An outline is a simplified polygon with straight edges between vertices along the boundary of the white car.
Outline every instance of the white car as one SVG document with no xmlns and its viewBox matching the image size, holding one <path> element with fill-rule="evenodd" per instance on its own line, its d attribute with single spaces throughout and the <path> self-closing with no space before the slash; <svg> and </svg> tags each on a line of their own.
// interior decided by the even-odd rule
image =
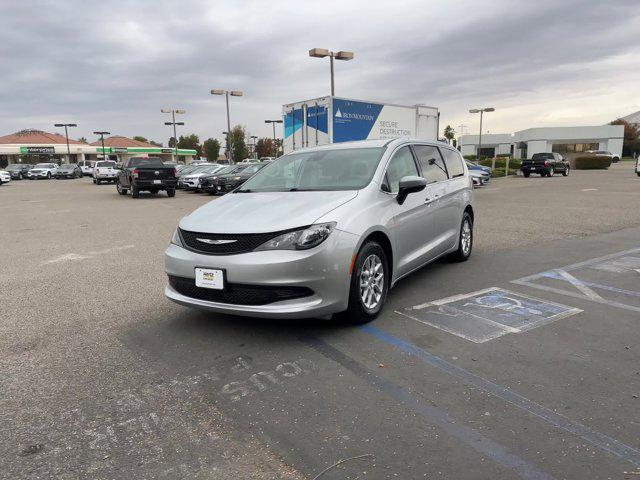
<svg viewBox="0 0 640 480">
<path fill-rule="evenodd" d="M 204 176 L 213 174 L 222 169 L 226 167 L 225 166 L 213 164 L 198 166 L 195 170 L 189 172 L 189 173 L 179 177 L 178 184 L 180 188 L 187 190 L 198 191 L 200 187 L 200 179 Z"/>
<path fill-rule="evenodd" d="M 81 169 L 84 176 L 91 176 L 93 173 L 94 164 L 97 162 L 93 161 L 80 161 L 79 160 L 78 165 Z"/>
<path fill-rule="evenodd" d="M 92 175 L 93 183 L 100 185 L 103 181 L 116 183 L 118 176 L 118 171 L 116 167 L 117 165 L 115 161 L 97 161 L 94 166 Z"/>
<path fill-rule="evenodd" d="M 0 170 L 0 184 L 2 184 L 7 183 L 11 181 L 11 176 L 10 172 L 4 170 Z"/>
<path fill-rule="evenodd" d="M 37 163 L 27 174 L 28 179 L 37 179 L 44 178 L 48 179 L 52 178 L 58 169 L 58 165 L 54 163 Z"/>
</svg>

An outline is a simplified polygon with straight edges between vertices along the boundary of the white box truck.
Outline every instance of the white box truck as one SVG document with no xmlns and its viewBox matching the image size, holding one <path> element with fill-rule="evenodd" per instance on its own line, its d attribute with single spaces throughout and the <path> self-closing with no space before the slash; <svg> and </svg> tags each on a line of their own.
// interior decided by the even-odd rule
<svg viewBox="0 0 640 480">
<path fill-rule="evenodd" d="M 437 108 L 422 105 L 406 106 L 356 100 L 329 96 L 314 99 L 283 105 L 284 129 L 284 140 L 283 147 L 285 153 L 302 148 L 333 143 L 371 139 L 409 137 L 437 141 L 439 128 L 439 113 Z"/>
</svg>

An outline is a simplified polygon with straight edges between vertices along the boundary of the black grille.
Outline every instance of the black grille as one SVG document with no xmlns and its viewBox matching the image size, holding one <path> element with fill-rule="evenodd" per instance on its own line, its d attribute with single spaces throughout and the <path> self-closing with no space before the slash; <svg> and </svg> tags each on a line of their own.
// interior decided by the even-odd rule
<svg viewBox="0 0 640 480">
<path fill-rule="evenodd" d="M 267 241 L 291 230 L 266 233 L 252 234 L 226 234 L 204 233 L 193 232 L 180 229 L 180 234 L 186 247 L 197 252 L 212 255 L 226 255 L 250 252 Z M 198 240 L 198 239 L 209 240 L 236 240 L 232 243 L 212 244 Z"/>
<path fill-rule="evenodd" d="M 263 286 L 239 284 L 227 284 L 224 290 L 216 290 L 197 287 L 194 279 L 174 276 L 169 275 L 169 283 L 174 290 L 183 295 L 191 298 L 220 303 L 240 305 L 264 305 L 280 301 L 307 297 L 313 295 L 313 291 L 307 287 L 287 286 Z"/>
</svg>

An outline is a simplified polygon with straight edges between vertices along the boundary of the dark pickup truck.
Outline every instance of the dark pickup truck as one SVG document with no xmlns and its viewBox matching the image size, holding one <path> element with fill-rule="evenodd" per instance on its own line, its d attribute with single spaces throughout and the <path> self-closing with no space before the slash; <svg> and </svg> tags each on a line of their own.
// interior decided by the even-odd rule
<svg viewBox="0 0 640 480">
<path fill-rule="evenodd" d="M 125 161 L 121 169 L 118 174 L 116 185 L 117 190 L 120 195 L 126 195 L 130 189 L 133 198 L 138 198 L 140 191 L 148 191 L 154 194 L 164 189 L 169 197 L 174 197 L 177 183 L 177 178 L 176 169 L 172 166 L 166 166 L 159 157 L 131 157 Z"/>
<path fill-rule="evenodd" d="M 562 173 L 563 177 L 569 175 L 570 169 L 569 162 L 557 153 L 552 153 L 537 153 L 533 154 L 531 159 L 527 159 L 523 160 L 521 168 L 524 177 L 529 177 L 531 173 L 535 173 L 539 174 L 543 177 L 545 176 L 550 177 L 557 173 Z"/>
</svg>

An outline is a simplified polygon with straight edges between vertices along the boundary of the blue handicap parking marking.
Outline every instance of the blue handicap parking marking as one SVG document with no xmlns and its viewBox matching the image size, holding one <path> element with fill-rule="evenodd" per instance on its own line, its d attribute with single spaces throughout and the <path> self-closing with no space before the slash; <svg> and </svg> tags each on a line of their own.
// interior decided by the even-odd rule
<svg viewBox="0 0 640 480">
<path fill-rule="evenodd" d="M 396 312 L 420 323 L 428 325 L 477 343 L 482 343 L 510 333 L 519 333 L 563 318 L 581 312 L 582 310 L 495 287 L 488 289 L 429 302 Z"/>
</svg>

